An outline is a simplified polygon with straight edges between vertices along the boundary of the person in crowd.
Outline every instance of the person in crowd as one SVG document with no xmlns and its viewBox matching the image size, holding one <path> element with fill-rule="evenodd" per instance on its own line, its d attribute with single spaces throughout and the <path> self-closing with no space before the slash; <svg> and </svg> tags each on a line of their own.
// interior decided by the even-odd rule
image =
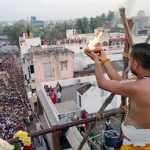
<svg viewBox="0 0 150 150">
<path fill-rule="evenodd" d="M 51 95 L 51 94 L 54 90 L 55 89 L 51 86 L 50 85 L 49 91 L 49 95 Z"/>
<path fill-rule="evenodd" d="M 58 90 L 56 94 L 57 94 L 57 103 L 60 103 L 62 100 L 62 96 L 61 91 Z"/>
<path fill-rule="evenodd" d="M 54 89 L 52 89 L 50 95 L 51 101 L 52 99 L 53 104 L 55 104 L 57 100 L 56 94 Z"/>
<path fill-rule="evenodd" d="M 105 130 L 107 131 L 108 130 L 112 130 L 111 123 L 110 119 L 108 119 L 110 118 L 106 119 L 105 126 Z"/>
<path fill-rule="evenodd" d="M 59 82 L 57 82 L 56 89 L 57 92 L 60 91 L 58 92 L 62 92 L 62 87 Z"/>
<path fill-rule="evenodd" d="M 84 111 L 81 111 L 81 119 L 87 119 L 88 117 L 88 112 L 86 110 L 82 110 Z M 85 129 L 88 129 L 89 125 L 88 123 L 85 123 Z"/>
</svg>

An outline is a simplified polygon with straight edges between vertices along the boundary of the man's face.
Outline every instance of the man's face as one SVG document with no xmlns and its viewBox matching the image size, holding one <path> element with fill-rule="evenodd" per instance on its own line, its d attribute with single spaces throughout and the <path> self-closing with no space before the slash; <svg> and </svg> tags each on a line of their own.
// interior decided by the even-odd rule
<svg viewBox="0 0 150 150">
<path fill-rule="evenodd" d="M 138 74 L 138 64 L 136 60 L 131 56 L 130 57 L 130 61 L 129 62 L 130 68 L 132 73 L 137 76 Z"/>
</svg>

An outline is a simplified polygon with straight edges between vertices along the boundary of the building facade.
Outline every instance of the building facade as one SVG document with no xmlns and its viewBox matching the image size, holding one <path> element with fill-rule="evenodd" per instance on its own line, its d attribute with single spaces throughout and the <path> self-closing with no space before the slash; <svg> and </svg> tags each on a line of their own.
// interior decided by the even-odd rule
<svg viewBox="0 0 150 150">
<path fill-rule="evenodd" d="M 59 80 L 71 78 L 73 77 L 74 67 L 74 53 L 71 51 L 62 47 L 53 47 L 45 48 L 39 47 L 35 47 L 30 49 L 28 54 L 25 55 L 23 64 L 24 66 L 24 70 L 27 80 L 35 81 L 36 83 L 49 80 Z"/>
</svg>

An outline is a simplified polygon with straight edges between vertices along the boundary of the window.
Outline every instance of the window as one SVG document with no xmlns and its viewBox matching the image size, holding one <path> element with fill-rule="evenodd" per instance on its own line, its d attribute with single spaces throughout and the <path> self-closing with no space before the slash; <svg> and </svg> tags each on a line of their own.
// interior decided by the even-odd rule
<svg viewBox="0 0 150 150">
<path fill-rule="evenodd" d="M 81 108 L 81 96 L 79 94 L 79 105 Z"/>
<path fill-rule="evenodd" d="M 27 80 L 27 76 L 25 74 L 24 76 L 25 80 Z"/>
<path fill-rule="evenodd" d="M 116 45 L 120 45 L 120 41 L 116 41 Z"/>
<path fill-rule="evenodd" d="M 112 42 L 113 41 L 109 40 L 109 46 L 112 46 Z"/>
<path fill-rule="evenodd" d="M 44 65 L 43 63 L 44 75 L 45 79 L 49 79 L 52 78 L 52 71 L 51 64 L 47 63 L 45 63 Z"/>
<path fill-rule="evenodd" d="M 34 73 L 34 65 L 30 65 L 30 68 L 31 74 Z"/>
<path fill-rule="evenodd" d="M 29 80 L 31 77 L 30 66 L 29 68 L 28 66 L 28 68 Z"/>
<path fill-rule="evenodd" d="M 61 71 L 66 71 L 68 67 L 68 62 L 66 61 L 62 61 L 61 64 Z"/>
</svg>

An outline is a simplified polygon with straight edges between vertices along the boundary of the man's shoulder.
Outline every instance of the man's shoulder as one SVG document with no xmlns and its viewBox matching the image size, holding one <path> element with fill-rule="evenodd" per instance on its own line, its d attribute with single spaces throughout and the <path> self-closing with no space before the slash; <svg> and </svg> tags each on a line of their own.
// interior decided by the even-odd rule
<svg viewBox="0 0 150 150">
<path fill-rule="evenodd" d="M 149 80 L 143 79 L 128 79 L 126 80 L 121 80 L 120 83 L 124 83 L 124 84 L 128 83 L 126 84 L 131 83 L 133 85 L 141 85 L 146 84 L 144 85 L 149 85 L 150 82 L 150 78 Z"/>
</svg>

